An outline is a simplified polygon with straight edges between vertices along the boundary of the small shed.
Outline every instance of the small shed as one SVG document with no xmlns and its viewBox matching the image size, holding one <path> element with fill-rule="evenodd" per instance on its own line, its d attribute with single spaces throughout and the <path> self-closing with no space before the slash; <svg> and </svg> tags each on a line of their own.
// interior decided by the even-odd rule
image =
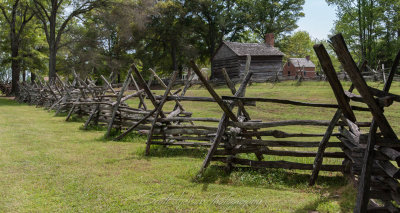
<svg viewBox="0 0 400 213">
<path fill-rule="evenodd" d="M 316 67 L 314 63 L 310 60 L 310 56 L 306 56 L 305 58 L 289 58 L 283 69 L 283 76 L 286 77 L 297 77 L 301 76 L 304 78 L 312 78 L 316 77 L 316 70 L 315 72 Z"/>
<path fill-rule="evenodd" d="M 265 43 L 241 43 L 224 41 L 218 49 L 212 59 L 212 65 L 211 80 L 218 81 L 225 81 L 221 70 L 225 68 L 229 76 L 232 80 L 237 82 L 244 77 L 247 55 L 251 56 L 250 70 L 254 73 L 252 79 L 252 80 L 261 82 L 278 76 L 282 76 L 282 68 L 283 62 L 282 62 L 284 54 L 278 49 L 274 47 L 274 34 L 267 34 L 265 38 Z"/>
</svg>

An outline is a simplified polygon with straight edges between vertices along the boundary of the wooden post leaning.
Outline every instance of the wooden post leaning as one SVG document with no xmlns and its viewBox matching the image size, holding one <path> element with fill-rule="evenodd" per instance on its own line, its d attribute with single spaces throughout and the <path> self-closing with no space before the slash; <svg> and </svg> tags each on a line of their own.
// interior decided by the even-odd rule
<svg viewBox="0 0 400 213">
<path fill-rule="evenodd" d="M 362 96 L 358 97 L 350 92 L 345 93 L 347 97 L 360 102 L 366 103 L 370 111 L 373 116 L 373 120 L 370 126 L 366 148 L 362 148 L 361 134 L 357 124 L 351 121 L 351 114 L 343 114 L 342 121 L 347 124 L 350 130 L 340 127 L 341 136 L 339 138 L 342 142 L 344 146 L 343 150 L 352 162 L 351 174 L 354 175 L 354 172 L 360 171 L 358 182 L 358 191 L 355 212 L 361 212 L 382 210 L 397 209 L 388 201 L 395 200 L 399 203 L 398 196 L 398 183 L 396 179 L 400 179 L 400 170 L 391 164 L 389 160 L 393 160 L 399 163 L 400 153 L 396 150 L 396 142 L 400 144 L 395 133 L 386 119 L 383 113 L 383 107 L 390 106 L 391 103 L 386 103 L 382 100 L 388 100 L 393 99 L 398 101 L 396 96 L 388 93 L 392 79 L 390 75 L 386 83 L 383 91 L 378 91 L 369 87 L 364 80 L 347 49 L 343 38 L 340 34 L 331 38 L 332 44 L 337 55 L 342 65 L 352 81 L 354 86 Z M 384 201 L 385 207 L 379 207 L 368 208 L 368 204 L 371 198 L 376 198 Z M 391 188 L 395 191 L 391 193 L 382 192 L 382 188 L 386 187 Z M 360 161 L 356 150 L 365 150 Z M 400 51 L 394 63 L 397 64 L 400 57 Z M 380 137 L 376 133 L 378 126 L 381 131 Z M 328 61 L 319 57 L 322 65 L 322 61 Z M 345 109 L 342 105 L 339 109 L 343 110 Z M 337 73 L 331 72 L 333 77 Z M 382 144 L 382 140 L 389 141 Z M 324 71 L 330 72 L 326 67 Z M 396 71 L 396 66 L 391 69 Z M 321 47 L 315 49 L 321 51 Z M 378 96 L 377 100 L 372 96 Z M 379 185 L 381 188 L 376 188 Z M 394 71 L 390 73 L 393 75 Z M 376 147 L 375 145 L 382 145 Z"/>
<path fill-rule="evenodd" d="M 120 140 L 131 132 L 136 128 L 142 123 L 144 122 L 156 112 L 159 105 L 159 103 L 151 92 L 151 91 L 148 85 L 143 78 L 139 71 L 134 64 L 131 66 L 137 78 L 139 86 L 142 88 L 147 95 L 155 109 L 151 111 L 145 116 L 140 120 L 131 126 L 124 132 L 120 135 L 114 138 L 115 142 L 116 141 Z M 165 114 L 162 111 L 158 114 L 160 114 L 161 118 L 166 118 Z"/>
<path fill-rule="evenodd" d="M 312 173 L 310 177 L 309 184 L 310 186 L 314 185 L 318 176 L 323 160 L 323 156 L 332 133 L 336 123 L 338 122 L 344 110 L 340 107 L 343 106 L 345 110 L 347 115 L 351 117 L 355 120 L 354 114 L 350 105 L 348 104 L 349 100 L 342 91 L 343 90 L 336 74 L 329 56 L 326 50 L 323 45 L 314 45 L 314 49 L 321 63 L 323 71 L 325 72 L 328 80 L 332 88 L 335 92 L 339 106 L 339 108 L 336 112 L 332 119 L 330 124 L 328 127 L 320 144 L 314 161 Z M 354 85 L 351 85 L 349 92 L 352 92 L 354 88 Z M 361 67 L 365 67 L 366 63 L 363 63 Z"/>
<path fill-rule="evenodd" d="M 121 100 L 125 91 L 128 87 L 130 83 L 131 80 L 130 75 L 132 72 L 132 68 L 129 69 L 128 74 L 124 83 L 119 94 L 118 95 L 115 105 L 114 104 L 113 109 L 111 119 L 108 125 L 107 131 L 105 136 L 106 138 L 110 136 L 111 131 L 115 117 L 117 113 L 118 108 L 121 102 Z"/>
<path fill-rule="evenodd" d="M 166 89 L 164 95 L 162 99 L 158 105 L 156 111 L 156 115 L 155 113 L 154 119 L 152 123 L 150 131 L 149 131 L 147 140 L 146 145 L 146 155 L 149 155 L 150 153 L 151 142 L 153 134 L 156 124 L 158 117 L 162 111 L 162 109 L 167 99 L 168 94 L 170 94 L 170 92 L 175 82 L 178 72 L 176 71 L 174 71 L 169 84 Z"/>
<path fill-rule="evenodd" d="M 341 34 L 331 37 L 332 44 L 336 53 L 338 56 L 339 60 L 355 85 L 356 88 L 359 92 L 370 109 L 373 116 L 372 124 L 370 128 L 368 140 L 364 155 L 361 176 L 358 185 L 358 191 L 356 205 L 354 212 L 366 212 L 368 209 L 368 205 L 370 198 L 370 187 L 372 170 L 372 166 L 374 162 L 374 149 L 376 142 L 376 133 L 378 126 L 384 137 L 391 139 L 398 140 L 396 135 L 384 115 L 382 107 L 378 105 L 370 91 L 369 88 L 364 79 L 361 75 L 352 58 Z M 387 93 L 389 92 L 393 77 L 399 63 L 400 57 L 400 51 L 396 57 L 395 62 L 384 87 L 384 92 Z"/>
<path fill-rule="evenodd" d="M 214 153 L 218 147 L 221 141 L 223 135 L 226 129 L 227 123 L 229 119 L 236 122 L 238 121 L 238 119 L 231 110 L 234 104 L 233 103 L 228 106 L 222 100 L 217 94 L 211 86 L 204 77 L 195 63 L 191 60 L 191 65 L 194 71 L 199 78 L 205 86 L 214 99 L 219 105 L 224 112 L 221 119 L 217 130 L 216 135 L 213 140 L 212 144 L 204 161 L 200 170 L 200 175 L 204 172 L 206 168 L 209 164 Z M 253 73 L 249 72 L 244 79 L 239 89 L 235 94 L 236 97 L 239 97 L 242 93 L 250 80 Z"/>
</svg>

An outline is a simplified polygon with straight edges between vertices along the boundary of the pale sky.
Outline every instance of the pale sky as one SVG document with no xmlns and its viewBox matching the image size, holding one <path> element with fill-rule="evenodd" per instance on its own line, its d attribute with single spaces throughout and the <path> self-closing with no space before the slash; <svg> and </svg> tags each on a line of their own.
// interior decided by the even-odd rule
<svg viewBox="0 0 400 213">
<path fill-rule="evenodd" d="M 305 12 L 305 17 L 301 18 L 298 22 L 299 28 L 295 31 L 303 30 L 307 31 L 311 36 L 313 38 L 320 39 L 327 39 L 331 29 L 333 28 L 334 21 L 336 18 L 335 6 L 328 6 L 325 0 L 306 0 L 303 9 L 304 14 Z"/>
</svg>

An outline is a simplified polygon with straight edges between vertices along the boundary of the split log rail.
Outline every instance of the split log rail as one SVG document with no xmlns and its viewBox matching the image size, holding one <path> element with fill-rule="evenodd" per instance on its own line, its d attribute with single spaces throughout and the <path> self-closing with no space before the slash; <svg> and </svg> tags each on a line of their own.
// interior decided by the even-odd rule
<svg viewBox="0 0 400 213">
<path fill-rule="evenodd" d="M 85 123 L 85 128 L 92 124 L 107 126 L 106 138 L 112 136 L 112 129 L 122 133 L 113 139 L 119 141 L 133 131 L 147 136 L 145 153 L 149 156 L 152 145 L 191 147 L 207 147 L 208 151 L 200 170 L 201 175 L 212 162 L 223 166 L 228 172 L 235 168 L 246 167 L 257 169 L 264 168 L 275 168 L 295 170 L 309 170 L 311 174 L 309 184 L 314 186 L 320 171 L 341 172 L 350 177 L 357 183 L 358 191 L 355 212 L 398 212 L 400 203 L 400 168 L 400 142 L 384 113 L 384 109 L 396 102 L 400 102 L 400 95 L 388 93 L 400 60 L 400 51 L 396 57 L 392 68 L 382 90 L 369 87 L 360 72 L 366 67 L 366 62 L 357 67 L 349 52 L 342 36 L 338 34 L 330 39 L 334 50 L 344 70 L 348 75 L 353 84 L 347 92 L 343 88 L 324 45 L 315 45 L 314 49 L 336 98 L 337 104 L 299 102 L 290 100 L 256 97 L 245 97 L 246 89 L 253 74 L 248 68 L 238 90 L 225 70 L 221 70 L 232 96 L 219 96 L 208 82 L 194 62 L 189 63 L 192 69 L 209 93 L 211 97 L 195 97 L 185 96 L 192 84 L 189 71 L 184 86 L 174 92 L 173 88 L 177 77 L 177 72 L 173 73 L 167 86 L 153 70 L 151 77 L 158 81 L 165 90 L 163 95 L 155 95 L 135 65 L 132 66 L 119 90 L 115 87 L 113 75 L 108 78 L 100 76 L 104 86 L 96 86 L 94 81 L 87 79 L 83 80 L 76 73 L 72 83 L 62 81 L 58 76 L 52 85 L 39 81 L 32 84 L 20 83 L 20 94 L 17 98 L 18 101 L 61 112 L 68 112 L 67 120 L 74 114 L 88 117 Z M 257 103 L 270 103 L 295 106 L 337 109 L 331 120 L 296 120 L 262 121 L 252 118 L 248 106 L 256 106 Z M 220 118 L 195 117 L 191 112 L 186 111 L 185 102 L 200 102 L 215 103 L 223 112 Z M 319 133 L 287 132 L 287 126 L 296 126 L 302 129 L 318 129 Z M 371 121 L 358 121 L 355 111 L 371 112 Z M 125 102 L 133 98 L 139 98 L 139 105 L 136 109 Z M 165 110 L 166 102 L 174 102 L 173 110 Z M 362 132 L 361 127 L 369 127 L 369 133 Z M 133 93 L 127 94 L 128 88 L 133 88 Z M 364 106 L 353 105 L 353 102 L 364 104 Z M 331 137 L 337 137 L 337 142 L 331 141 Z M 360 95 L 352 94 L 355 88 Z M 303 159 L 315 159 L 313 163 Z M 325 159 L 335 159 L 330 162 Z"/>
</svg>

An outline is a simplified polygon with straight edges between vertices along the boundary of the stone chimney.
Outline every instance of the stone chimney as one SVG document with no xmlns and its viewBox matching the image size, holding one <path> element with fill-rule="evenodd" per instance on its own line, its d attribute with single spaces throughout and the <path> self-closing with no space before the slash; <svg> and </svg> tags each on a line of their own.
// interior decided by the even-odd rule
<svg viewBox="0 0 400 213">
<path fill-rule="evenodd" d="M 267 46 L 274 47 L 274 34 L 272 33 L 267 33 L 265 36 L 265 42 Z"/>
<path fill-rule="evenodd" d="M 310 55 L 306 56 L 307 61 L 310 61 L 310 56 L 308 56 Z"/>
</svg>

